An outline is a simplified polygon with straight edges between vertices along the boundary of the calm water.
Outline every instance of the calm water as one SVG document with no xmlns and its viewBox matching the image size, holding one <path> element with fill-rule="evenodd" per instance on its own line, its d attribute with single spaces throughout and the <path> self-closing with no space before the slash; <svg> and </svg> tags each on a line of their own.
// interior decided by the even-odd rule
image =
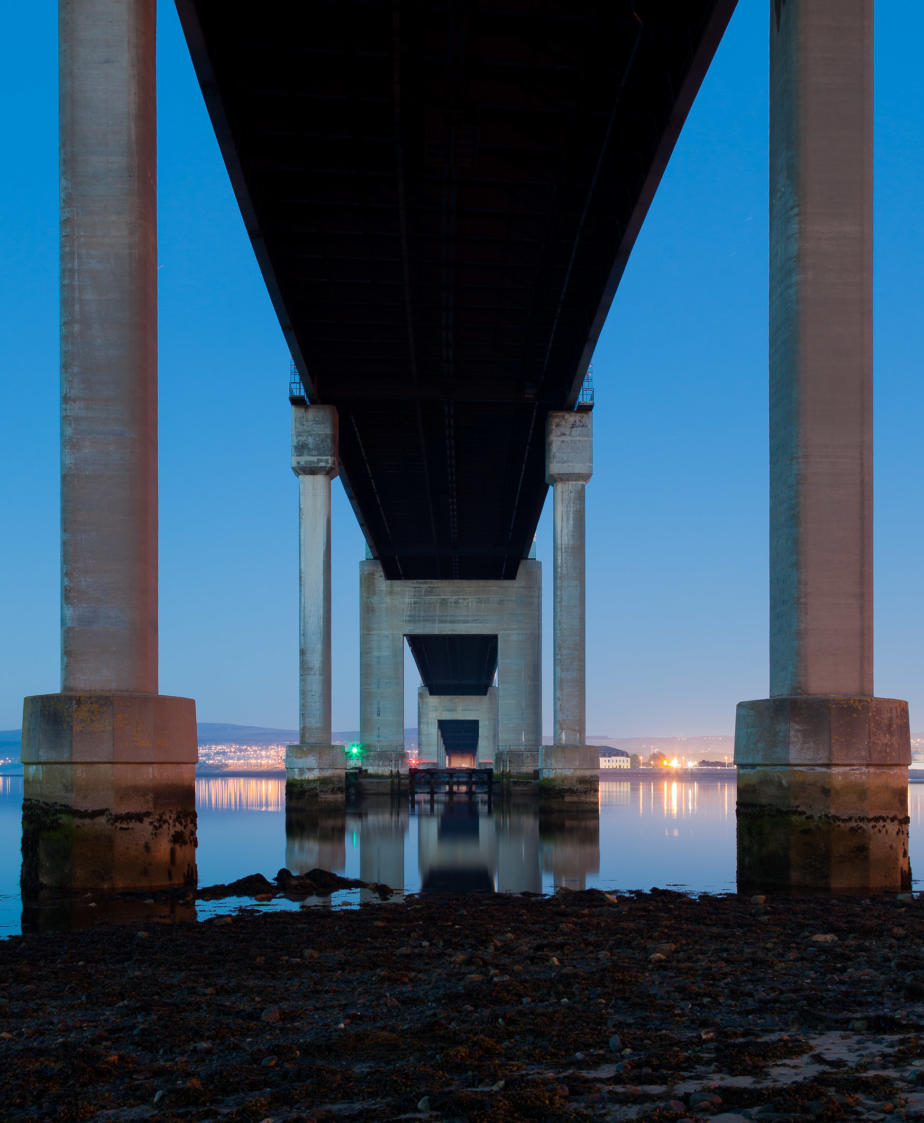
<svg viewBox="0 0 924 1123">
<path fill-rule="evenodd" d="M 551 892 L 560 885 L 621 890 L 672 887 L 709 893 L 735 890 L 735 780 L 624 779 L 601 782 L 599 827 L 580 822 L 549 828 L 535 813 L 461 803 L 350 811 L 330 822 L 286 828 L 283 779 L 211 776 L 197 780 L 199 885 L 207 886 L 259 872 L 271 879 L 283 865 L 298 873 L 319 866 L 352 877 L 384 882 L 409 894 L 425 888 L 487 888 Z M 18 933 L 21 915 L 19 892 L 22 777 L 0 777 L 0 937 Z M 910 853 L 916 888 L 924 886 L 924 784 L 910 784 Z M 365 892 L 357 890 L 334 895 L 333 904 L 357 904 Z M 228 909 L 227 903 L 199 905 L 199 915 Z M 297 907 L 286 901 L 271 907 Z"/>
</svg>

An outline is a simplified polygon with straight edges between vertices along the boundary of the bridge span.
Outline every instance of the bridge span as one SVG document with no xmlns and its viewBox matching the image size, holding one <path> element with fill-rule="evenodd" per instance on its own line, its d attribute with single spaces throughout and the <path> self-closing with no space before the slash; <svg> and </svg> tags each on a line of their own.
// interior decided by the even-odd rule
<svg viewBox="0 0 924 1123">
<path fill-rule="evenodd" d="M 336 0 L 255 5 L 175 0 L 246 226 L 300 377 L 293 403 L 293 467 L 299 479 L 301 562 L 300 742 L 286 758 L 293 792 L 313 801 L 342 798 L 344 758 L 330 742 L 330 483 L 340 473 L 370 548 L 362 569 L 361 720 L 368 770 L 392 784 L 406 770 L 396 668 L 407 635 L 425 680 L 428 722 L 492 722 L 498 768 L 556 798 L 593 805 L 597 773 L 584 740 L 584 488 L 592 473 L 592 413 L 577 408 L 582 379 L 630 251 L 688 110 L 734 8 L 734 0 Z M 894 888 L 907 882 L 907 704 L 874 696 L 872 670 L 872 0 L 771 0 L 770 371 L 771 697 L 738 706 L 739 872 L 742 883 Z M 188 791 L 196 758 L 195 703 L 157 693 L 157 520 L 155 0 L 60 0 L 62 403 L 62 691 L 25 700 L 23 745 L 28 804 L 72 816 L 119 808 L 135 817 L 135 877 L 153 884 L 177 878 L 176 849 L 141 837 L 164 819 L 162 792 Z M 536 564 L 529 549 L 549 485 L 554 488 L 554 745 L 540 745 Z M 183 837 L 188 806 L 177 796 L 171 838 Z"/>
</svg>

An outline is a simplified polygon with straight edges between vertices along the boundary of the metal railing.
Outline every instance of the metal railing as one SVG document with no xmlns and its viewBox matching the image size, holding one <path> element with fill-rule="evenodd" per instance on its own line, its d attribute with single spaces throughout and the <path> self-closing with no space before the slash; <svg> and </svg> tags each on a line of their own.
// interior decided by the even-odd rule
<svg viewBox="0 0 924 1123">
<path fill-rule="evenodd" d="M 304 402 L 307 400 L 305 390 L 301 378 L 294 361 L 290 361 L 289 376 L 289 399 L 291 403 Z"/>
<path fill-rule="evenodd" d="M 594 391 L 593 366 L 591 362 L 584 377 L 578 400 L 576 404 L 576 409 L 581 410 L 592 410 L 594 405 Z"/>
</svg>

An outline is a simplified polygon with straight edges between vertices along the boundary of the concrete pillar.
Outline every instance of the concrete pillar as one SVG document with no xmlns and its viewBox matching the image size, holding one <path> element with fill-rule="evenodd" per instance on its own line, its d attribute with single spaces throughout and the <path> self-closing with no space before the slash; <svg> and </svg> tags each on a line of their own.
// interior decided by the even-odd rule
<svg viewBox="0 0 924 1123">
<path fill-rule="evenodd" d="M 395 777 L 407 771 L 407 756 L 404 746 L 404 621 L 400 602 L 388 595 L 388 586 L 377 559 L 360 563 L 360 738 L 363 756 L 363 768 L 372 775 Z"/>
<path fill-rule="evenodd" d="M 38 854 L 44 827 L 73 842 L 73 854 L 51 870 L 46 862 L 24 862 L 24 878 L 37 877 L 37 886 L 93 888 L 154 887 L 195 881 L 194 767 L 198 755 L 194 701 L 159 696 L 157 614 L 157 312 L 155 0 L 59 0 L 61 280 L 61 364 L 62 693 L 25 699 L 22 754 L 25 776 L 24 831 Z"/>
<path fill-rule="evenodd" d="M 536 781 L 541 724 L 541 563 L 531 559 L 522 560 L 515 580 L 386 580 L 378 560 L 360 562 L 360 717 L 364 767 L 371 773 L 398 775 L 408 767 L 403 742 L 404 692 L 404 635 L 476 635 L 498 634 L 497 750 L 495 767 L 504 775 Z"/>
<path fill-rule="evenodd" d="M 588 411 L 548 413 L 546 439 L 546 480 L 553 488 L 553 589 L 554 745 L 544 746 L 540 755 L 540 782 L 544 791 L 571 799 L 596 800 L 598 787 L 598 754 L 585 744 L 585 487 L 592 474 L 592 413 Z"/>
<path fill-rule="evenodd" d="M 910 761 L 907 704 L 873 697 L 872 512 L 872 204 L 873 148 L 873 0 L 790 0 L 771 9 L 770 242 L 770 698 L 738 706 L 735 755 L 739 770 L 739 878 L 788 887 L 899 888 L 907 879 L 907 766 Z M 854 861 L 846 885 L 831 863 L 804 867 L 794 840 L 814 836 L 810 852 L 839 853 L 844 839 L 868 835 L 877 818 L 879 842 L 887 835 L 892 860 Z M 790 856 L 761 875 L 766 859 L 791 850 L 777 836 L 782 823 L 795 844 Z"/>
<path fill-rule="evenodd" d="M 64 691 L 158 693 L 157 573 L 157 308 L 155 0 L 59 0 L 61 305 L 62 687 Z"/>
<path fill-rule="evenodd" d="M 287 805 L 324 800 L 341 800 L 344 794 L 345 760 L 343 748 L 331 744 L 331 483 L 338 471 L 338 417 L 335 407 L 292 402 L 292 468 L 299 482 L 299 744 L 286 747 Z"/>
<path fill-rule="evenodd" d="M 542 735 L 541 658 L 541 562 L 534 559 L 522 559 L 518 570 L 515 588 L 510 590 L 503 612 L 503 626 L 498 626 L 498 693 L 496 770 L 503 779 L 519 786 L 536 784 Z"/>
<path fill-rule="evenodd" d="M 438 724 L 441 719 L 477 720 L 479 724 L 479 738 L 477 750 L 477 760 L 493 767 L 497 750 L 498 700 L 499 692 L 497 687 L 491 686 L 485 695 L 431 695 L 425 685 L 418 689 L 418 742 L 420 760 L 435 761 L 440 768 L 446 766 L 446 754 Z"/>
</svg>

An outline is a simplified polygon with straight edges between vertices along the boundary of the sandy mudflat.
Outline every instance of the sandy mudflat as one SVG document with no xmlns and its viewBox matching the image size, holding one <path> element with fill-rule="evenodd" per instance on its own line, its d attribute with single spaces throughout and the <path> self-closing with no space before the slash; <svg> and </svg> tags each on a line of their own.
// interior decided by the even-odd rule
<svg viewBox="0 0 924 1123">
<path fill-rule="evenodd" d="M 691 898 L 666 892 L 612 898 L 592 890 L 543 899 L 518 897 L 414 898 L 347 911 L 251 912 L 200 924 L 105 927 L 70 934 L 25 936 L 0 944 L 0 1119 L 369 1120 L 762 1119 L 924 1119 L 924 900 Z"/>
</svg>

